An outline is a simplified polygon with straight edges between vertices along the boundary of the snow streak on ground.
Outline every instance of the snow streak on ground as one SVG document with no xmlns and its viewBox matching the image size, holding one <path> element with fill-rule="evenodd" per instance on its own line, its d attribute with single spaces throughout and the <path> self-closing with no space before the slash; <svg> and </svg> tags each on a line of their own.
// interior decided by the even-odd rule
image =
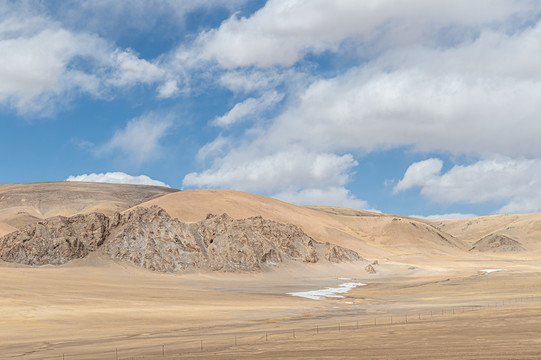
<svg viewBox="0 0 541 360">
<path fill-rule="evenodd" d="M 324 298 L 345 298 L 341 294 L 346 293 L 355 288 L 361 286 L 365 286 L 366 284 L 358 282 L 347 282 L 349 283 L 344 283 L 337 287 L 330 287 L 325 289 L 309 291 L 301 292 L 296 292 L 288 293 L 289 295 L 307 298 L 315 300 L 320 300 Z"/>
<path fill-rule="evenodd" d="M 479 271 L 486 273 L 484 274 L 489 274 L 493 272 L 496 272 L 503 271 L 503 269 L 483 269 L 485 270 L 481 270 Z"/>
</svg>

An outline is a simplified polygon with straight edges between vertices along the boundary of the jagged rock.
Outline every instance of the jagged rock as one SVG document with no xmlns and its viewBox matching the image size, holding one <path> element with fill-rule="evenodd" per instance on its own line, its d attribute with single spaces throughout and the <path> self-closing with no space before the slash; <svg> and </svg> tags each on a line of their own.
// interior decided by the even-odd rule
<svg viewBox="0 0 541 360">
<path fill-rule="evenodd" d="M 354 251 L 335 245 L 331 244 L 327 242 L 326 245 L 325 259 L 333 263 L 349 262 L 354 261 L 362 260 L 362 258 Z"/>
<path fill-rule="evenodd" d="M 113 216 L 111 233 L 101 250 L 112 258 L 118 260 L 131 262 L 146 269 L 165 272 L 178 271 L 185 271 L 200 268 L 204 260 L 201 248 L 195 240 L 189 229 L 188 225 L 170 217 L 166 211 L 156 206 L 149 208 L 137 208 L 125 214 Z"/>
<path fill-rule="evenodd" d="M 69 218 L 58 216 L 26 226 L 20 230 L 6 235 L 0 239 L 0 258 L 5 261 L 31 265 L 39 265 L 50 264 L 57 265 L 65 263 L 71 260 L 84 257 L 101 246 L 108 235 L 109 218 L 102 214 L 94 213 L 87 215 L 79 215 Z"/>
<path fill-rule="evenodd" d="M 365 267 L 365 271 L 371 274 L 375 274 L 376 272 L 375 268 L 370 264 L 369 264 Z"/>
<path fill-rule="evenodd" d="M 316 249 L 316 244 L 321 244 L 316 242 L 295 225 L 283 224 L 257 217 L 239 220 L 233 219 L 226 214 L 218 216 L 207 216 L 206 220 L 193 225 L 194 235 L 200 238 L 207 252 L 209 265 L 212 270 L 230 271 L 243 270 L 257 270 L 266 265 L 276 265 L 285 260 L 301 261 L 313 263 L 319 260 Z"/>
<path fill-rule="evenodd" d="M 525 251 L 521 243 L 507 236 L 499 234 L 490 234 L 481 239 L 475 243 L 469 251 L 490 252 L 520 252 Z"/>
<path fill-rule="evenodd" d="M 379 265 L 378 260 L 374 260 L 372 263 L 372 265 L 378 265 L 378 263 Z"/>
<path fill-rule="evenodd" d="M 157 206 L 149 208 L 137 208 L 124 214 L 117 213 L 110 217 L 100 214 L 79 215 L 71 218 L 57 217 L 48 219 L 0 238 L 0 256 L 3 260 L 33 265 L 52 264 L 61 264 L 74 259 L 84 257 L 93 251 L 98 251 L 116 260 L 126 261 L 150 270 L 166 272 L 183 272 L 200 269 L 219 271 L 252 271 L 279 264 L 285 261 L 296 261 L 314 264 L 322 259 L 332 262 L 358 261 L 362 259 L 356 252 L 335 245 L 319 243 L 307 235 L 299 228 L 290 224 L 283 224 L 257 217 L 239 220 L 231 218 L 227 214 L 207 216 L 206 220 L 190 224 L 171 218 L 166 211 Z"/>
</svg>

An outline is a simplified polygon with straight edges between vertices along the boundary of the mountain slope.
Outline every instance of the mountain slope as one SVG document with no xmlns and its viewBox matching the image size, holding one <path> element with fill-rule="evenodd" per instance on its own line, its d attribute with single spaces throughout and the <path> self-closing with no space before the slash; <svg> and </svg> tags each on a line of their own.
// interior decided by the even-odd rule
<svg viewBox="0 0 541 360">
<path fill-rule="evenodd" d="M 290 223 L 298 226 L 317 241 L 328 242 L 354 250 L 367 257 L 378 257 L 395 255 L 436 253 L 441 254 L 463 254 L 468 249 L 459 240 L 429 225 L 416 220 L 348 209 L 325 207 L 306 207 L 294 205 L 270 198 L 242 192 L 227 190 L 189 190 L 167 195 L 138 205 L 142 208 L 157 205 L 165 209 L 168 213 L 182 221 L 193 222 L 203 220 L 208 213 L 226 213 L 236 219 L 257 216 L 283 223 Z"/>
</svg>

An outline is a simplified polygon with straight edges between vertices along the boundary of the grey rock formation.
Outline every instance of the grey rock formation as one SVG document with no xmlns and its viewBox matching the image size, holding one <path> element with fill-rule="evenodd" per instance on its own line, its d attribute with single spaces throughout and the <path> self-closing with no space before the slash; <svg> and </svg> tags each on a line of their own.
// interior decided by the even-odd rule
<svg viewBox="0 0 541 360">
<path fill-rule="evenodd" d="M 48 264 L 59 265 L 74 259 L 81 258 L 98 249 L 104 242 L 108 234 L 109 220 L 104 214 L 93 213 L 88 215 L 79 215 L 69 218 L 58 216 L 26 226 L 20 230 L 6 235 L 0 239 L 0 258 L 5 261 L 33 265 L 41 265 Z"/>
<path fill-rule="evenodd" d="M 323 244 L 312 239 L 299 228 L 290 224 L 283 224 L 257 217 L 239 220 L 231 218 L 226 214 L 218 216 L 209 214 L 204 221 L 190 224 L 171 218 L 167 212 L 159 207 L 155 206 L 149 208 L 137 208 L 124 214 L 117 213 L 111 217 L 96 213 L 71 217 L 54 217 L 29 226 L 0 238 L 0 258 L 5 261 L 34 265 L 52 264 L 56 265 L 87 256 L 90 252 L 98 251 L 116 260 L 126 261 L 150 270 L 166 272 L 183 272 L 205 269 L 216 271 L 254 271 L 277 265 L 285 261 L 315 263 L 320 261 L 343 262 L 363 260 L 356 252 L 329 243 Z"/>
<path fill-rule="evenodd" d="M 521 243 L 507 236 L 499 234 L 490 234 L 481 239 L 474 243 L 472 247 L 469 251 L 490 252 L 498 253 L 509 252 L 520 252 L 525 251 Z"/>
<path fill-rule="evenodd" d="M 365 270 L 366 272 L 371 274 L 375 274 L 376 272 L 375 268 L 370 264 L 368 264 L 365 268 Z"/>
<path fill-rule="evenodd" d="M 137 265 L 150 270 L 167 272 L 178 271 L 184 271 L 199 268 L 204 261 L 201 248 L 195 240 L 189 229 L 188 225 L 170 217 L 167 211 L 155 206 L 151 208 L 137 208 L 125 214 L 112 216 L 110 234 L 100 250 L 107 254 L 113 259 L 131 262 Z"/>
</svg>

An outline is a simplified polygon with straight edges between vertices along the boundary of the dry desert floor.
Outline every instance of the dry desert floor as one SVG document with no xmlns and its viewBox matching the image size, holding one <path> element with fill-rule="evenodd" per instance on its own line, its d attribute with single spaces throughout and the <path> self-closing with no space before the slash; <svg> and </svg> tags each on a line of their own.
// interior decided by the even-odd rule
<svg viewBox="0 0 541 360">
<path fill-rule="evenodd" d="M 160 274 L 95 257 L 56 267 L 29 267 L 0 264 L 0 359 L 345 359 L 541 359 L 541 261 L 525 259 L 499 259 L 456 261 L 445 259 L 419 264 L 413 259 L 398 264 L 380 259 L 376 274 L 365 273 L 363 264 L 286 266 L 276 270 L 253 274 L 200 273 L 196 274 Z M 354 288 L 341 298 L 311 299 L 287 295 L 291 292 L 323 289 L 351 282 L 360 282 L 367 285 Z M 486 274 L 482 269 L 503 269 Z"/>
</svg>

